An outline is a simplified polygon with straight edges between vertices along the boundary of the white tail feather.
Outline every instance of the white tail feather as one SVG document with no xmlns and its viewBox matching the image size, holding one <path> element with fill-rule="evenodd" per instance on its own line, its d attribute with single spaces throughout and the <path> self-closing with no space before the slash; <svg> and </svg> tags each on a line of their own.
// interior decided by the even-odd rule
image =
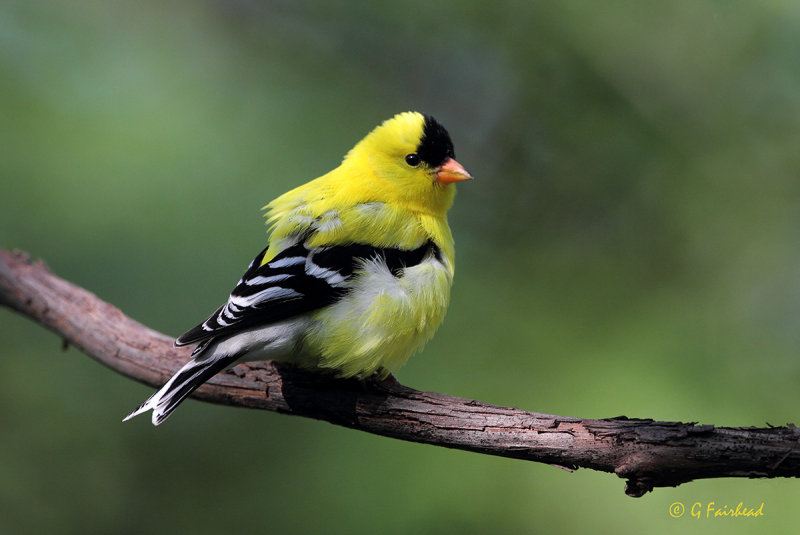
<svg viewBox="0 0 800 535">
<path fill-rule="evenodd" d="M 264 326 L 251 327 L 227 338 L 206 340 L 199 344 L 192 354 L 192 360 L 175 373 L 165 385 L 122 420 L 126 421 L 149 410 L 153 410 L 152 419 L 153 425 L 158 425 L 164 421 L 187 396 L 216 374 L 235 363 L 239 358 L 244 357 L 250 360 L 284 359 L 293 355 L 299 338 L 309 325 L 309 318 L 305 316 L 297 316 L 286 321 Z"/>
<path fill-rule="evenodd" d="M 201 354 L 197 354 L 195 358 L 182 367 L 165 385 L 136 409 L 124 418 L 123 422 L 152 409 L 152 425 L 158 425 L 163 422 L 182 401 L 196 389 L 211 377 L 232 363 L 238 357 L 223 356 L 223 357 L 198 360 Z"/>
</svg>

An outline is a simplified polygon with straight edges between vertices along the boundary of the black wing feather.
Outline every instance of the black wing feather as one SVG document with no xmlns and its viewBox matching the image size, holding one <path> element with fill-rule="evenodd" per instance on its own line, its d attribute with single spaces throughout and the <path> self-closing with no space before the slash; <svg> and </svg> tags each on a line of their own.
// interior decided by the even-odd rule
<svg viewBox="0 0 800 535">
<path fill-rule="evenodd" d="M 334 302 L 347 293 L 346 285 L 360 261 L 381 258 L 395 276 L 400 277 L 404 268 L 419 265 L 427 255 L 432 254 L 440 259 L 441 251 L 431 240 L 416 249 L 381 248 L 363 244 L 356 244 L 311 248 L 301 241 L 283 250 L 268 263 L 261 266 L 267 248 L 257 255 L 231 294 L 226 304 L 220 307 L 204 322 L 179 337 L 174 344 L 181 346 L 199 342 L 220 336 L 232 334 L 252 325 L 272 323 L 321 308 Z"/>
</svg>

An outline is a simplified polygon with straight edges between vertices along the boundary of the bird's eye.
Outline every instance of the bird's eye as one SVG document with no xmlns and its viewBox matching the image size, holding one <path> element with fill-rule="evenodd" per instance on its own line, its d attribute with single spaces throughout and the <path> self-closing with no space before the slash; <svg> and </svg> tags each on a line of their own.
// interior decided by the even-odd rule
<svg viewBox="0 0 800 535">
<path fill-rule="evenodd" d="M 411 153 L 406 156 L 405 159 L 406 162 L 409 166 L 414 167 L 418 166 L 420 164 L 420 160 L 419 156 L 415 153 Z"/>
</svg>

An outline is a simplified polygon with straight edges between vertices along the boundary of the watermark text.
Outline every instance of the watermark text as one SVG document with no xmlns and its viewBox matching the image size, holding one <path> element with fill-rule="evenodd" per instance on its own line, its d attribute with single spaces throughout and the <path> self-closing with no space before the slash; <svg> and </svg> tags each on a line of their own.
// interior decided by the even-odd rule
<svg viewBox="0 0 800 535">
<path fill-rule="evenodd" d="M 686 516 L 697 519 L 708 518 L 756 518 L 764 516 L 764 502 L 754 505 L 745 505 L 742 501 L 735 505 L 726 504 L 710 501 L 706 503 L 700 502 L 695 502 L 688 506 L 681 502 L 675 502 L 670 505 L 668 509 L 669 515 L 674 518 L 680 518 Z"/>
</svg>

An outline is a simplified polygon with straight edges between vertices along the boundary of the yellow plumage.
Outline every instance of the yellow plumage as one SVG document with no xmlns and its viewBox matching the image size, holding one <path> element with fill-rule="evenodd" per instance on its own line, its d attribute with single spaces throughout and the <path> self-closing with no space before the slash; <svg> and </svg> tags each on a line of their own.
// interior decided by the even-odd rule
<svg viewBox="0 0 800 535">
<path fill-rule="evenodd" d="M 307 244 L 313 247 L 366 243 L 384 247 L 414 249 L 431 239 L 443 251 L 444 262 L 438 266 L 416 266 L 413 272 L 398 280 L 387 274 L 360 273 L 354 286 L 379 289 L 366 298 L 357 293 L 314 314 L 314 325 L 307 334 L 298 362 L 305 367 L 331 369 L 340 377 L 367 377 L 377 372 L 384 376 L 400 367 L 429 340 L 443 320 L 449 300 L 454 268 L 454 246 L 446 215 L 454 199 L 455 187 L 431 180 L 429 168 L 411 168 L 403 161 L 406 155 L 414 152 L 423 134 L 424 118 L 420 113 L 406 112 L 387 121 L 370 133 L 349 152 L 340 166 L 325 175 L 280 196 L 265 207 L 272 232 L 269 249 L 262 262 L 266 264 L 280 251 L 286 238 L 314 230 Z"/>
<path fill-rule="evenodd" d="M 350 243 L 367 243 L 412 249 L 428 238 L 433 239 L 446 250 L 451 262 L 453 257 L 453 240 L 445 217 L 454 200 L 455 187 L 431 180 L 429 170 L 422 167 L 410 168 L 404 161 L 405 156 L 415 151 L 423 132 L 424 116 L 415 112 L 404 112 L 385 122 L 370 133 L 349 152 L 340 166 L 325 175 L 280 196 L 265 206 L 272 233 L 268 252 L 262 263 L 267 263 L 281 248 L 283 239 L 287 236 L 305 231 L 313 221 L 335 211 L 339 213 L 341 224 L 322 228 L 314 235 L 311 245 L 316 246 Z M 361 205 L 370 203 L 383 205 L 374 210 L 360 209 Z"/>
<path fill-rule="evenodd" d="M 434 118 L 410 111 L 383 122 L 348 152 L 340 166 L 323 176 L 283 194 L 264 207 L 271 232 L 268 246 L 253 262 L 225 304 L 200 325 L 176 339 L 176 345 L 199 344 L 191 360 L 168 383 L 127 418 L 153 408 L 153 422 L 157 424 L 164 420 L 184 397 L 216 373 L 240 359 L 268 359 L 289 361 L 307 369 L 326 371 L 340 377 L 386 377 L 426 343 L 444 319 L 454 272 L 454 245 L 446 217 L 455 195 L 454 182 L 472 178 L 455 160 L 450 136 Z"/>
</svg>

